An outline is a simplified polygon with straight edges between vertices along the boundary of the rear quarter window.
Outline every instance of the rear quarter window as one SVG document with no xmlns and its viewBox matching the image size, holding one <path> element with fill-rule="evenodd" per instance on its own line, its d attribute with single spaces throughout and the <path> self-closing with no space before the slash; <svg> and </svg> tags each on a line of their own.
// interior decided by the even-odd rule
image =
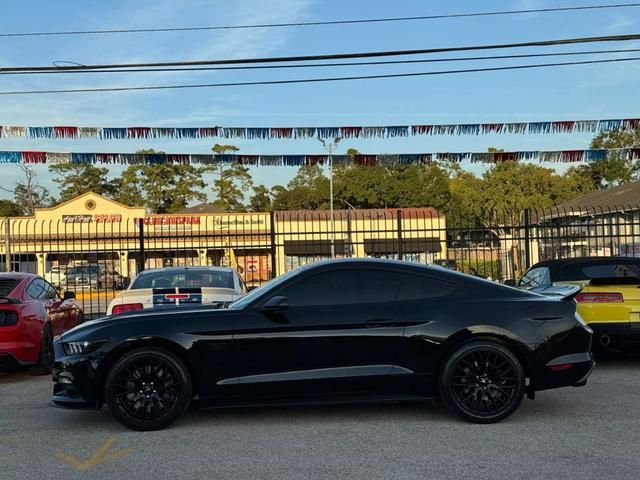
<svg viewBox="0 0 640 480">
<path fill-rule="evenodd" d="M 407 275 L 403 280 L 398 293 L 397 301 L 426 300 L 448 296 L 454 294 L 458 287 L 457 284 L 439 279 L 414 275 Z"/>
<path fill-rule="evenodd" d="M 17 285 L 20 282 L 16 279 L 12 279 L 10 278 L 8 279 L 0 279 L 0 296 L 6 296 L 10 294 Z"/>
</svg>

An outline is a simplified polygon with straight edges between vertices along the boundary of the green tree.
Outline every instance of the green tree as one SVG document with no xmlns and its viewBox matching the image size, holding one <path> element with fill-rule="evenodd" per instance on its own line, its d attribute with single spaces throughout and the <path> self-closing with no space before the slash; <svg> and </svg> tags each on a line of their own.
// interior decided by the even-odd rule
<svg viewBox="0 0 640 480">
<path fill-rule="evenodd" d="M 245 203 L 245 192 L 250 192 L 253 188 L 253 183 L 251 175 L 248 168 L 241 164 L 234 162 L 224 162 L 220 161 L 216 165 L 209 167 L 208 171 L 212 171 L 216 177 L 213 183 L 213 190 L 216 198 L 212 204 L 231 212 L 240 212 L 246 210 Z M 222 155 L 239 151 L 238 147 L 228 144 L 216 144 L 212 147 L 212 151 L 217 155 Z"/>
<path fill-rule="evenodd" d="M 273 208 L 276 210 L 301 210 L 306 209 L 313 210 L 329 208 L 329 180 L 324 174 L 321 167 L 317 165 L 301 166 L 297 173 L 288 184 L 286 188 L 280 187 L 272 189 L 274 193 Z"/>
<path fill-rule="evenodd" d="M 434 163 L 426 165 L 411 165 L 395 167 L 390 169 L 391 177 L 389 181 L 389 190 L 386 204 L 390 207 L 433 207 L 439 210 L 444 210 L 451 200 L 448 173 L 442 168 Z"/>
<path fill-rule="evenodd" d="M 59 185 L 60 189 L 60 201 L 66 201 L 86 192 L 92 192 L 109 197 L 113 197 L 116 193 L 120 185 L 118 180 L 110 180 L 108 177 L 109 169 L 103 167 L 99 167 L 89 164 L 66 163 L 50 165 L 49 170 L 54 176 L 53 181 Z"/>
<path fill-rule="evenodd" d="M 234 145 L 228 144 L 215 144 L 212 148 L 211 150 L 216 154 L 228 154 L 232 152 L 236 152 L 240 149 Z"/>
<path fill-rule="evenodd" d="M 334 168 L 334 199 L 339 203 L 343 201 L 357 208 L 384 208 L 388 205 L 390 186 L 389 182 L 391 177 L 389 169 L 379 166 L 368 167 L 353 165 L 349 165 Z"/>
<path fill-rule="evenodd" d="M 0 199 L 0 217 L 13 217 L 24 216 L 25 212 L 22 206 L 16 202 L 6 199 Z"/>
<path fill-rule="evenodd" d="M 132 165 L 125 169 L 120 178 L 121 182 L 121 188 L 115 199 L 125 204 L 143 206 L 155 213 L 170 213 L 187 207 L 191 200 L 206 201 L 206 194 L 200 191 L 205 185 L 200 169 L 190 165 L 165 163 L 167 164 Z"/>
<path fill-rule="evenodd" d="M 638 180 L 640 171 L 640 165 L 615 152 L 610 152 L 607 159 L 603 160 L 594 161 L 576 168 L 574 170 L 590 178 L 594 189 L 603 189 Z M 590 148 L 595 149 L 640 148 L 640 129 L 622 131 L 618 130 L 607 132 L 602 132 L 595 136 L 591 143 Z"/>
<path fill-rule="evenodd" d="M 249 210 L 253 212 L 264 212 L 272 210 L 272 194 L 268 188 L 264 185 L 258 185 L 253 188 L 253 194 L 250 198 L 249 203 Z"/>
<path fill-rule="evenodd" d="M 483 193 L 484 180 L 471 173 L 460 169 L 450 177 L 449 186 L 451 197 L 451 202 L 445 209 L 447 216 L 447 225 L 453 228 L 481 226 L 484 220 Z"/>
</svg>

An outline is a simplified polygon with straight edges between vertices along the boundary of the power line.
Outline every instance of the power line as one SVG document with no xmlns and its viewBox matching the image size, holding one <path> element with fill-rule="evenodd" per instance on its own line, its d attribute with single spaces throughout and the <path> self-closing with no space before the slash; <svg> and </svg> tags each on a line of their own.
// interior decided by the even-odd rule
<svg viewBox="0 0 640 480">
<path fill-rule="evenodd" d="M 42 94 L 79 93 L 114 92 L 131 91 L 164 90 L 181 89 L 266 85 L 289 84 L 318 83 L 340 81 L 413 77 L 496 71 L 516 70 L 551 67 L 610 63 L 636 61 L 640 60 L 640 56 L 631 58 L 581 61 L 497 67 L 488 67 L 484 68 L 407 73 L 334 77 L 299 79 L 219 83 L 149 86 L 64 89 L 9 91 L 0 92 L 0 96 Z"/>
<path fill-rule="evenodd" d="M 186 61 L 142 63 L 77 65 L 61 66 L 1 67 L 0 72 L 29 71 L 93 70 L 100 69 L 172 67 L 241 64 L 299 62 L 365 58 L 427 54 L 468 51 L 520 48 L 529 47 L 544 47 L 575 44 L 640 40 L 640 34 L 627 34 L 622 35 L 598 36 L 524 42 L 501 44 L 475 45 L 458 47 L 445 47 L 437 48 L 366 52 L 297 56 L 265 57 L 238 59 Z"/>
<path fill-rule="evenodd" d="M 219 67 L 174 67 L 138 69 L 81 70 L 45 71 L 14 71 L 4 72 L 0 71 L 0 75 L 67 74 L 72 73 L 80 74 L 95 73 L 129 73 L 152 72 L 217 71 L 252 70 L 275 69 L 308 68 L 329 67 L 360 66 L 411 64 L 470 61 L 477 61 L 547 57 L 554 57 L 622 53 L 640 52 L 640 49 L 612 49 L 610 50 L 598 50 L 566 52 L 485 56 L 464 57 L 434 58 L 413 60 L 383 61 L 355 62 L 320 63 L 284 65 L 262 65 Z"/>
<path fill-rule="evenodd" d="M 64 31 L 0 33 L 0 37 L 66 36 L 114 34 L 204 31 L 276 28 L 320 26 L 398 22 L 434 20 L 477 17 L 503 16 L 536 13 L 546 13 L 578 11 L 614 9 L 639 7 L 640 3 L 624 3 L 620 4 L 605 4 L 585 6 L 528 9 L 510 10 L 433 15 L 361 19 L 320 21 L 241 25 L 214 26 L 175 27 L 115 29 Z"/>
</svg>

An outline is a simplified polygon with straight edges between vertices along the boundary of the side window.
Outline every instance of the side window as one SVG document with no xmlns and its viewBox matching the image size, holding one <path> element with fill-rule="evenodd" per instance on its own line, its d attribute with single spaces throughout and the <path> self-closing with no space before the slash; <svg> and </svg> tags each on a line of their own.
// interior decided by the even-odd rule
<svg viewBox="0 0 640 480">
<path fill-rule="evenodd" d="M 453 294 L 458 286 L 454 284 L 434 278 L 414 275 L 406 275 L 404 279 L 398 295 L 398 301 L 425 300 L 447 296 Z"/>
<path fill-rule="evenodd" d="M 44 282 L 46 292 L 44 298 L 49 299 L 55 300 L 60 299 L 56 290 L 52 285 L 47 282 Z"/>
<path fill-rule="evenodd" d="M 370 269 L 351 269 L 347 270 L 336 270 L 320 273 L 303 279 L 278 291 L 276 295 L 287 296 L 290 306 L 312 306 L 339 305 L 363 303 L 377 303 L 395 301 L 403 276 L 394 272 Z"/>
<path fill-rule="evenodd" d="M 40 279 L 36 278 L 36 279 L 32 281 L 30 285 L 28 286 L 26 291 L 29 296 L 34 299 L 44 299 L 45 297 L 46 291 L 44 282 Z"/>
<path fill-rule="evenodd" d="M 550 277 L 550 273 L 548 267 L 538 267 L 531 270 L 524 275 L 520 280 L 518 286 L 524 288 L 528 288 L 528 289 L 542 286 L 551 285 Z"/>
</svg>

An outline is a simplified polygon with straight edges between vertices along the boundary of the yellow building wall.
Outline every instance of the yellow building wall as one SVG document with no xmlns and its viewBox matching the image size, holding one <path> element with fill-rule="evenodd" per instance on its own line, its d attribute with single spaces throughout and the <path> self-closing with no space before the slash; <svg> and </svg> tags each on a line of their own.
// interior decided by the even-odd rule
<svg viewBox="0 0 640 480">
<path fill-rule="evenodd" d="M 330 241 L 332 227 L 328 212 L 279 212 L 275 213 L 276 265 L 271 266 L 271 213 L 147 215 L 142 207 L 129 207 L 94 193 L 87 193 L 53 208 L 37 209 L 34 216 L 11 219 L 0 219 L 0 254 L 4 260 L 6 252 L 7 221 L 10 238 L 10 251 L 14 258 L 29 258 L 39 274 L 43 275 L 55 261 L 92 261 L 98 258 L 109 261 L 122 275 L 133 275 L 140 244 L 140 232 L 139 221 L 143 222 L 145 256 L 148 264 L 154 258 L 152 266 L 160 266 L 163 257 L 177 251 L 182 255 L 188 254 L 193 265 L 231 264 L 247 271 L 247 276 L 258 283 L 264 281 L 274 266 L 279 275 L 287 270 L 284 244 L 289 241 Z M 372 238 L 392 241 L 398 238 L 397 210 L 353 210 L 335 212 L 335 239 L 352 244 L 351 256 L 365 257 L 364 241 Z M 440 250 L 434 258 L 447 258 L 445 217 L 431 209 L 404 209 L 402 215 L 402 239 L 430 237 L 440 241 Z"/>
</svg>

